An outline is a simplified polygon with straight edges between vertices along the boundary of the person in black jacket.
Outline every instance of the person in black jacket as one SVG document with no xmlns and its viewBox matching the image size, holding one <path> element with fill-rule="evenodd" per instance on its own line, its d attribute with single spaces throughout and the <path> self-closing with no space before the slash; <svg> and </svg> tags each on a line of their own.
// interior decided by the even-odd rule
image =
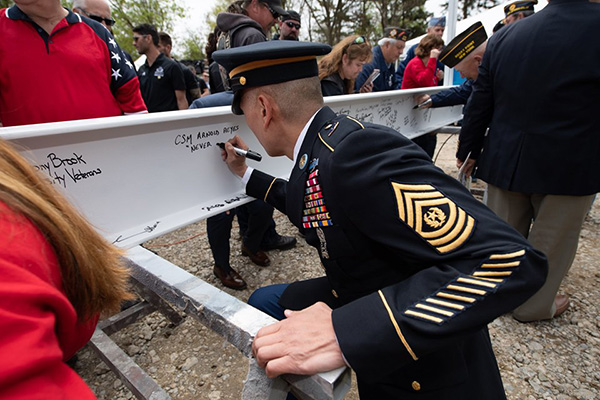
<svg viewBox="0 0 600 400">
<path fill-rule="evenodd" d="M 333 96 L 354 93 L 354 83 L 356 78 L 360 73 L 364 65 L 371 61 L 372 55 L 371 46 L 364 36 L 351 35 L 339 42 L 328 55 L 324 56 L 319 62 L 319 77 L 323 96 Z M 371 92 L 373 88 L 373 82 L 361 86 L 360 93 L 366 93 Z"/>
<path fill-rule="evenodd" d="M 323 106 L 316 57 L 330 51 L 327 45 L 305 42 L 275 41 L 215 52 L 212 56 L 231 73 L 230 81 L 234 94 L 232 112 L 245 115 L 247 124 L 270 156 L 284 155 L 294 161 L 289 182 L 248 167 L 244 158 L 236 155 L 232 145 L 248 149 L 239 136 L 226 143 L 223 157 L 233 173 L 242 178 L 248 195 L 266 200 L 283 212 L 303 232 L 308 243 L 317 249 L 327 277 L 275 287 L 284 320 L 259 330 L 252 345 L 256 360 L 270 378 L 287 372 L 308 375 L 348 365 L 356 371 L 361 399 L 506 399 L 486 326 L 495 318 L 521 304 L 542 285 L 547 269 L 546 259 L 519 234 L 491 212 L 455 180 L 433 166 L 424 152 L 409 140 L 388 127 L 364 123 Z"/>
<path fill-rule="evenodd" d="M 526 237 L 536 247 L 548 255 L 550 270 L 547 282 L 539 292 L 513 313 L 514 317 L 522 322 L 554 318 L 565 311 L 569 304 L 567 295 L 557 295 L 561 282 L 571 265 L 576 252 L 581 226 L 596 193 L 600 190 L 600 140 L 596 115 L 600 107 L 600 51 L 588 42 L 596 33 L 600 7 L 586 0 L 551 0 L 546 7 L 534 15 L 504 27 L 490 38 L 471 97 L 466 108 L 457 156 L 459 166 L 467 161 L 466 172 L 470 173 L 477 162 L 476 176 L 488 183 L 488 205 Z"/>
</svg>

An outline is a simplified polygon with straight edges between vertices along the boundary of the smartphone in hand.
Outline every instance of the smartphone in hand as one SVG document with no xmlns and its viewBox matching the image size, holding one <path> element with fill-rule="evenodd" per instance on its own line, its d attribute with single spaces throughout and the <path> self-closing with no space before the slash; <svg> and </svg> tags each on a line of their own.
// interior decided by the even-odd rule
<svg viewBox="0 0 600 400">
<path fill-rule="evenodd" d="M 372 83 L 380 74 L 380 70 L 378 69 L 374 69 L 370 76 L 367 79 L 363 85 L 363 87 Z"/>
</svg>

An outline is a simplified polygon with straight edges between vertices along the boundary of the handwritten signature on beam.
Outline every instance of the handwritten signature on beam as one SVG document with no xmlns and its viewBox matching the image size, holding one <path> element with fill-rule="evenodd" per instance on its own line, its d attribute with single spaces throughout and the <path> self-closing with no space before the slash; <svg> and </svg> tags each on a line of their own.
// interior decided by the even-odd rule
<svg viewBox="0 0 600 400">
<path fill-rule="evenodd" d="M 157 227 L 159 225 L 160 221 L 158 221 L 153 225 L 145 227 L 143 231 L 129 236 L 128 237 L 124 237 L 120 235 L 111 243 L 113 244 L 120 243 L 128 240 L 132 238 L 146 233 L 150 233 L 154 231 Z"/>
</svg>

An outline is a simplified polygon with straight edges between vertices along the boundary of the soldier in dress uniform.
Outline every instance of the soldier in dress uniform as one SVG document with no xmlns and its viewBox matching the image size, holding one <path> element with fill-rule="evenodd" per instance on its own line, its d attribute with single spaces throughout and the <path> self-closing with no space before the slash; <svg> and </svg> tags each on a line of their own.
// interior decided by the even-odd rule
<svg viewBox="0 0 600 400">
<path fill-rule="evenodd" d="M 547 269 L 545 257 L 454 180 L 432 165 L 426 154 L 408 139 L 388 127 L 364 123 L 346 115 L 337 115 L 322 102 L 316 57 L 331 51 L 328 45 L 307 42 L 273 41 L 213 53 L 213 58 L 227 69 L 234 94 L 232 112 L 245 115 L 246 122 L 271 157 L 284 155 L 295 161 L 289 182 L 248 167 L 244 158 L 236 155 L 232 146 L 248 149 L 239 136 L 227 143 L 222 155 L 232 172 L 243 179 L 248 194 L 278 207 L 302 231 L 308 243 L 317 249 L 327 276 L 264 290 L 274 295 L 285 319 L 260 330 L 253 343 L 254 355 L 269 377 L 290 373 L 309 375 L 347 365 L 355 370 L 362 399 L 506 399 L 486 325 L 495 318 L 521 304 L 543 284 Z M 254 299 L 259 303 L 265 298 L 258 292 Z"/>
</svg>

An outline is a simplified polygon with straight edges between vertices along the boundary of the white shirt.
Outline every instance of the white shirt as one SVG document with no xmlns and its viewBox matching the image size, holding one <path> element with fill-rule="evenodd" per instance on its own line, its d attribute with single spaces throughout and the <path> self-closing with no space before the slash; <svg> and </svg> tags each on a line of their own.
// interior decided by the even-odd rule
<svg viewBox="0 0 600 400">
<path fill-rule="evenodd" d="M 293 158 L 292 160 L 295 165 L 301 147 L 308 130 L 316 115 L 322 109 L 318 109 L 312 116 L 305 125 L 300 134 L 296 142 L 294 147 Z M 241 179 L 245 187 L 250 179 L 254 168 L 248 166 L 246 171 Z"/>
</svg>

